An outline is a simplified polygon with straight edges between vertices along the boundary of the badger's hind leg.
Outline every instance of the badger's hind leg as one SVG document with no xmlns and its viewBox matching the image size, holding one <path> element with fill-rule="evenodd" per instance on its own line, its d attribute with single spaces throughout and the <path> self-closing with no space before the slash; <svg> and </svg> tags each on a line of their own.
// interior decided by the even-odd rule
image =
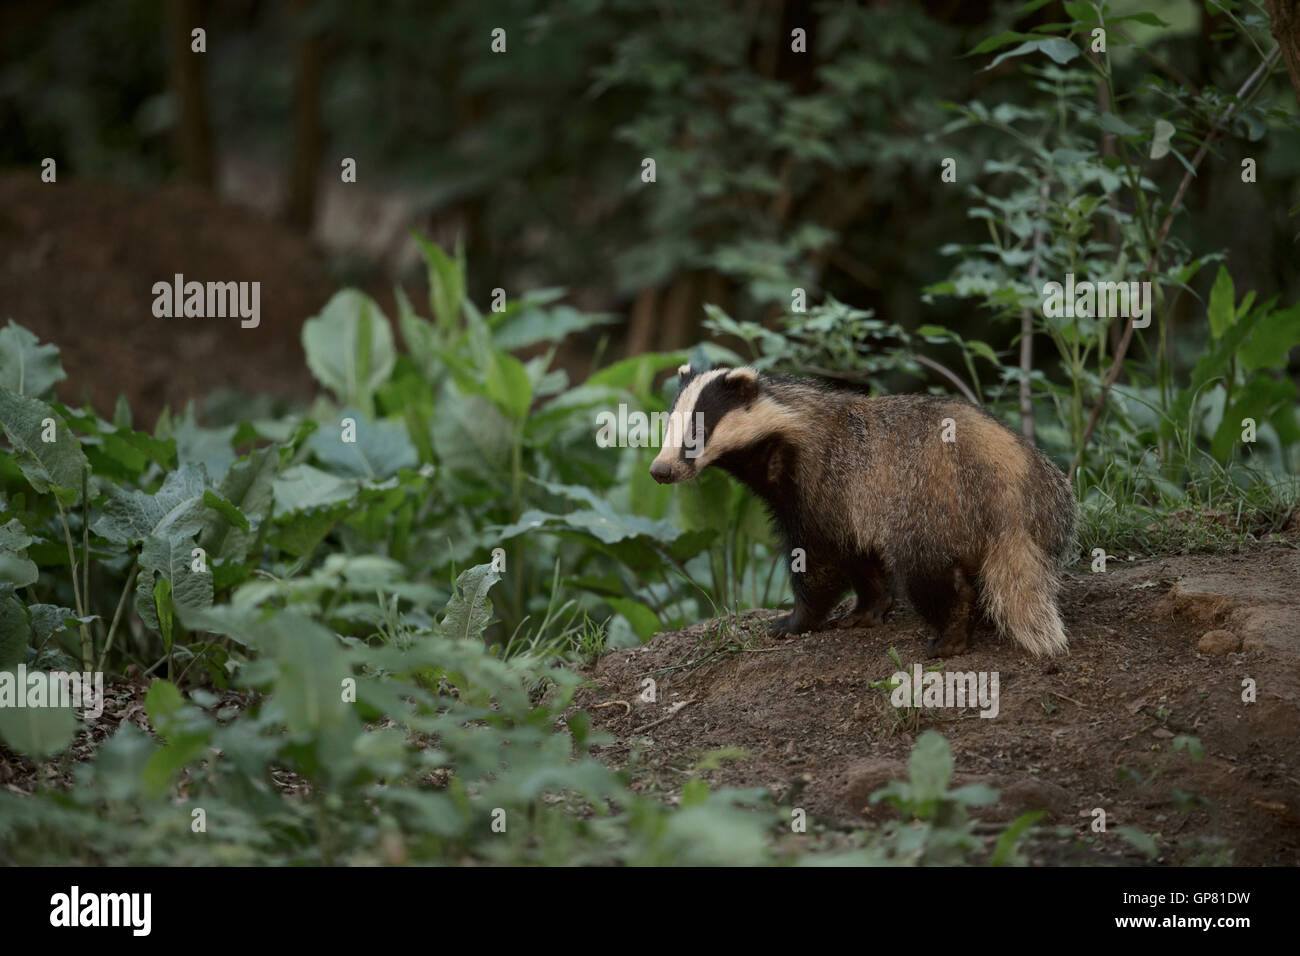
<svg viewBox="0 0 1300 956">
<path fill-rule="evenodd" d="M 955 565 L 945 574 L 912 577 L 909 581 L 909 596 L 919 612 L 935 631 L 926 648 L 926 656 L 952 656 L 966 651 L 976 622 L 976 604 L 978 597 L 972 578 L 961 565 Z"/>
<path fill-rule="evenodd" d="M 810 562 L 805 570 L 792 572 L 791 579 L 795 600 L 793 612 L 774 621 L 771 626 L 772 634 L 799 634 L 818 629 L 824 622 L 850 583 L 847 576 L 837 562 Z"/>
<path fill-rule="evenodd" d="M 857 603 L 853 610 L 832 623 L 838 628 L 871 627 L 881 623 L 893 604 L 893 597 L 889 574 L 882 559 L 873 553 L 855 558 L 848 569 L 848 578 L 857 596 Z"/>
</svg>

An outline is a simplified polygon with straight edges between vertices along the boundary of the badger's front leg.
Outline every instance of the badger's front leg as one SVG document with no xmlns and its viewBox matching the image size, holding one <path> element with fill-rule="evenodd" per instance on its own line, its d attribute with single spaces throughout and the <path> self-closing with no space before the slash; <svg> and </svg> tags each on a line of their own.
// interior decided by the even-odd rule
<svg viewBox="0 0 1300 956">
<path fill-rule="evenodd" d="M 773 635 L 800 634 L 819 629 L 849 584 L 847 574 L 833 562 L 809 562 L 805 570 L 799 570 L 797 566 L 792 568 L 791 579 L 795 600 L 793 613 L 779 618 L 772 623 L 770 630 Z"/>
<path fill-rule="evenodd" d="M 883 622 L 884 616 L 893 606 L 892 587 L 888 571 L 879 555 L 872 553 L 855 557 L 849 565 L 848 577 L 857 596 L 857 603 L 853 610 L 833 622 L 836 628 L 872 627 Z"/>
</svg>

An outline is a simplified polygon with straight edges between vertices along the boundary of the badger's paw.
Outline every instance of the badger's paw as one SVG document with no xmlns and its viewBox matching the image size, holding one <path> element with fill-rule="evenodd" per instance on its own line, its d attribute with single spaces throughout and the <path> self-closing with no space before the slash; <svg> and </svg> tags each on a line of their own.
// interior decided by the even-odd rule
<svg viewBox="0 0 1300 956">
<path fill-rule="evenodd" d="M 807 617 L 801 618 L 797 611 L 778 617 L 770 623 L 768 629 L 769 636 L 777 637 L 796 636 L 819 630 L 822 626 L 822 621 L 810 621 Z"/>
<path fill-rule="evenodd" d="M 893 603 L 892 599 L 878 602 L 872 606 L 864 608 L 860 606 L 849 612 L 832 622 L 831 626 L 838 629 L 861 628 L 868 628 L 877 626 L 883 623 L 886 615 Z"/>
<path fill-rule="evenodd" d="M 950 657 L 966 652 L 969 647 L 969 637 L 963 634 L 955 635 L 950 634 L 932 636 L 926 646 L 925 654 L 929 657 Z"/>
<path fill-rule="evenodd" d="M 774 619 L 768 624 L 767 632 L 769 637 L 785 637 L 793 635 L 795 633 L 792 629 L 794 615 L 790 613 Z"/>
</svg>

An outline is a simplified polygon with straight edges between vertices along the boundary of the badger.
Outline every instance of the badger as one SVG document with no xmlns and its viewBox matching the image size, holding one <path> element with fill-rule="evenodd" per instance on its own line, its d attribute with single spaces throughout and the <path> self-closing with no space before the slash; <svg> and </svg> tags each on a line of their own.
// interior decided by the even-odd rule
<svg viewBox="0 0 1300 956">
<path fill-rule="evenodd" d="M 966 651 L 979 613 L 1035 657 L 1063 653 L 1068 644 L 1056 603 L 1060 563 L 1073 551 L 1076 503 L 1069 481 L 1039 450 L 982 409 L 965 401 L 930 395 L 869 396 L 819 382 L 759 372 L 749 366 L 697 372 L 683 365 L 661 448 L 649 471 L 660 484 L 690 480 L 708 466 L 718 466 L 749 487 L 766 504 L 790 558 L 794 609 L 772 625 L 774 634 L 798 634 L 821 627 L 847 590 L 856 592 L 856 606 L 830 626 L 867 627 L 880 623 L 894 603 L 893 581 L 902 582 L 912 603 L 934 631 L 925 650 L 928 656 L 948 656 Z"/>
</svg>

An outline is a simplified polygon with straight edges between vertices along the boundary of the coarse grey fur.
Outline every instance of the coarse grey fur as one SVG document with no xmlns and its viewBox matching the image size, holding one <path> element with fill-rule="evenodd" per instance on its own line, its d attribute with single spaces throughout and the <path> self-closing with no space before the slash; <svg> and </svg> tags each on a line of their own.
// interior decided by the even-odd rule
<svg viewBox="0 0 1300 956">
<path fill-rule="evenodd" d="M 710 465 L 721 467 L 752 489 L 767 505 L 791 555 L 795 610 L 777 623 L 777 630 L 799 633 L 820 627 L 845 591 L 854 589 L 858 605 L 835 626 L 868 626 L 879 622 L 893 603 L 892 581 L 899 581 L 935 632 L 927 651 L 946 655 L 966 650 L 978 605 L 1001 630 L 1034 656 L 1063 653 L 1068 645 L 1056 605 L 1059 563 L 1073 551 L 1076 505 L 1068 479 L 1039 451 L 984 410 L 965 401 L 926 395 L 869 396 L 811 381 L 767 374 L 745 367 L 696 373 L 683 366 L 667 435 L 650 472 L 662 483 L 688 480 Z"/>
</svg>

